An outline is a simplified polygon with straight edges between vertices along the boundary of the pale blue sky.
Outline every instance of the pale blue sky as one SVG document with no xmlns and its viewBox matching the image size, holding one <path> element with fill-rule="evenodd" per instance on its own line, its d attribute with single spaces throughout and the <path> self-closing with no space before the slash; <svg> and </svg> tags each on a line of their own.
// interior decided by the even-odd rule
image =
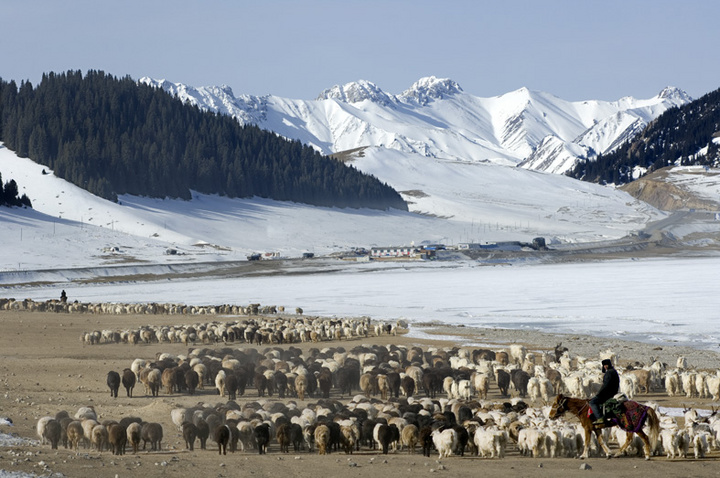
<svg viewBox="0 0 720 478">
<path fill-rule="evenodd" d="M 482 97 L 495 96 L 521 87 L 548 92 L 568 100 L 602 99 L 611 101 L 627 95 L 645 99 L 655 95 L 665 86 L 678 86 L 695 98 L 720 87 L 720 2 L 688 0 L 678 1 L 654 0 L 472 1 L 305 1 L 279 0 L 201 1 L 3 0 L 0 4 L 0 78 L 38 82 L 43 72 L 100 69 L 119 77 L 129 75 L 135 79 L 146 76 L 197 86 L 228 84 L 236 94 L 269 94 L 298 99 L 314 99 L 324 88 L 360 79 L 371 81 L 388 93 L 399 94 L 422 76 L 452 77 L 466 92 Z"/>
</svg>

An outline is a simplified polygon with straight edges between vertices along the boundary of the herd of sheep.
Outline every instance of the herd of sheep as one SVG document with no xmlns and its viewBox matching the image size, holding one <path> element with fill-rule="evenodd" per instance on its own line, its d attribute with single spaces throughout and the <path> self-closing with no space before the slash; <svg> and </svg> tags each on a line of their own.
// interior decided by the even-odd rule
<svg viewBox="0 0 720 478">
<path fill-rule="evenodd" d="M 137 380 L 145 387 L 145 395 L 200 393 L 230 399 L 214 405 L 202 402 L 193 407 L 172 409 L 170 419 L 191 451 L 197 439 L 204 450 L 208 437 L 216 443 L 218 452 L 250 451 L 262 454 L 276 444 L 281 452 L 304 451 L 326 454 L 340 449 L 347 453 L 363 449 L 414 453 L 419 447 L 427 457 L 434 449 L 440 457 L 469 454 L 502 459 L 508 448 L 533 457 L 576 457 L 584 445 L 584 433 L 576 422 L 549 419 L 549 402 L 558 392 L 585 397 L 592 395 L 602 382 L 600 360 L 610 356 L 616 364 L 618 358 L 609 350 L 592 360 L 577 356 L 572 358 L 560 345 L 551 353 L 529 352 L 520 344 L 498 351 L 464 348 L 430 348 L 369 345 L 358 345 L 347 351 L 344 347 L 312 348 L 305 352 L 295 347 L 268 347 L 261 352 L 254 348 L 195 348 L 185 355 L 160 354 L 152 359 L 136 359 L 121 373 L 111 371 L 106 378 L 112 396 L 116 397 L 121 383 L 129 397 Z M 98 422 L 96 417 L 84 417 L 83 411 L 71 419 L 65 416 L 40 419 L 37 434 L 57 444 L 58 439 L 76 449 L 80 442 L 122 453 L 126 442 L 136 453 L 140 442 L 149 442 L 153 450 L 160 447 L 162 428 L 159 424 L 147 424 L 138 418 Z M 708 396 L 717 374 L 690 370 L 681 356 L 674 368 L 658 362 L 619 367 L 623 392 L 632 397 L 638 393 L 656 392 L 677 382 L 668 393 L 685 393 L 689 396 Z M 687 457 L 691 450 L 696 459 L 719 447 L 720 421 L 714 416 L 702 417 L 694 410 L 686 410 L 682 427 L 674 417 L 661 415 L 661 433 L 653 448 L 655 454 L 665 454 L 668 458 Z M 616 427 L 604 430 L 606 441 L 624 443 L 626 433 Z M 500 402 L 487 399 L 491 388 L 503 397 Z M 238 395 L 252 401 L 240 405 L 236 401 Z M 641 441 L 634 448 L 641 454 Z"/>
<path fill-rule="evenodd" d="M 362 338 L 384 334 L 396 334 L 399 329 L 407 328 L 407 324 L 402 320 L 394 323 L 374 322 L 367 318 L 326 318 L 309 316 L 272 317 L 261 316 L 222 321 L 220 320 L 179 325 L 149 325 L 119 330 L 108 329 L 83 332 L 80 338 L 83 344 L 89 345 L 106 344 L 125 344 L 180 343 L 187 345 L 203 344 L 210 345 L 221 343 L 228 344 L 241 343 L 263 345 L 344 340 Z"/>
</svg>

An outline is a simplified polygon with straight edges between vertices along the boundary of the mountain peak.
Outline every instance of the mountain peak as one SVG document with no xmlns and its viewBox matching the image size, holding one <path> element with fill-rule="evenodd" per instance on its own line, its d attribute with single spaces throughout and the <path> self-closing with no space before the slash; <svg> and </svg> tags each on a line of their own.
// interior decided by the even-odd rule
<svg viewBox="0 0 720 478">
<path fill-rule="evenodd" d="M 422 104 L 427 104 L 430 100 L 437 99 L 441 99 L 463 92 L 462 88 L 453 80 L 445 78 L 438 78 L 434 76 L 431 76 L 422 78 L 413 84 L 409 89 L 404 91 L 399 97 L 409 100 L 414 100 Z"/>
<path fill-rule="evenodd" d="M 675 103 L 679 103 L 683 104 L 692 101 L 692 98 L 683 90 L 677 87 L 667 86 L 657 95 L 658 98 L 665 99 L 669 100 Z"/>
<path fill-rule="evenodd" d="M 377 85 L 369 81 L 363 80 L 347 83 L 343 85 L 336 85 L 321 92 L 316 99 L 318 100 L 333 99 L 348 103 L 355 103 L 367 100 L 384 105 L 391 103 L 393 98 L 380 89 Z"/>
</svg>

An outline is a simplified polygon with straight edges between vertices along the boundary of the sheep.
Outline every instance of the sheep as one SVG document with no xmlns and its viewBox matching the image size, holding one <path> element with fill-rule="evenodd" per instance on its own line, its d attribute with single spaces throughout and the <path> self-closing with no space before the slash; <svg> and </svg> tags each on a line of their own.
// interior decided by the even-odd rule
<svg viewBox="0 0 720 478">
<path fill-rule="evenodd" d="M 289 453 L 289 447 L 291 442 L 290 429 L 290 423 L 282 423 L 277 427 L 276 434 L 276 439 L 280 447 L 280 451 L 283 453 Z"/>
<path fill-rule="evenodd" d="M 175 367 L 171 368 L 167 368 L 162 371 L 161 378 L 161 383 L 165 388 L 166 394 L 171 395 L 176 385 L 176 380 Z"/>
<path fill-rule="evenodd" d="M 414 393 L 416 384 L 412 376 L 408 375 L 401 378 L 401 387 L 406 397 L 412 397 Z"/>
<path fill-rule="evenodd" d="M 414 454 L 419 438 L 419 431 L 417 426 L 413 424 L 409 424 L 403 428 L 401 432 L 401 443 L 403 447 L 407 447 L 412 455 Z"/>
<path fill-rule="evenodd" d="M 474 442 L 479 454 L 483 458 L 489 457 L 492 458 L 504 458 L 505 454 L 505 449 L 508 437 L 507 432 L 494 428 L 484 428 L 480 427 L 476 429 L 473 438 Z"/>
<path fill-rule="evenodd" d="M 42 432 L 42 438 L 51 444 L 51 449 L 57 449 L 61 436 L 62 429 L 61 425 L 59 421 L 55 419 L 50 419 L 52 420 L 47 421 Z"/>
<path fill-rule="evenodd" d="M 298 374 L 295 380 L 295 387 L 299 400 L 304 401 L 305 397 L 305 394 L 307 390 L 308 382 L 308 377 L 304 374 Z"/>
<path fill-rule="evenodd" d="M 78 448 L 79 442 L 83 439 L 84 435 L 84 431 L 81 422 L 78 420 L 74 420 L 68 424 L 66 434 L 67 432 L 68 441 L 70 445 L 70 449 L 75 449 L 78 453 Z"/>
<path fill-rule="evenodd" d="M 184 441 L 185 441 L 186 449 L 193 451 L 194 449 L 194 443 L 198 435 L 198 429 L 196 425 L 187 421 L 182 423 L 182 433 Z"/>
<path fill-rule="evenodd" d="M 227 377 L 225 370 L 219 370 L 215 378 L 215 385 L 219 395 L 223 398 L 225 395 L 226 376 Z"/>
<path fill-rule="evenodd" d="M 521 454 L 526 455 L 531 453 L 533 458 L 540 457 L 545 443 L 545 434 L 539 428 L 524 428 L 518 432 L 518 447 L 520 450 Z"/>
<path fill-rule="evenodd" d="M 91 443 L 95 446 L 98 451 L 102 452 L 106 447 L 108 443 L 108 432 L 107 428 L 103 425 L 100 424 L 93 427 L 91 433 Z"/>
<path fill-rule="evenodd" d="M 691 439 L 693 447 L 693 451 L 695 459 L 704 458 L 707 453 L 709 449 L 709 443 L 712 439 L 712 435 L 707 431 L 699 431 L 692 436 Z"/>
<path fill-rule="evenodd" d="M 127 397 L 132 397 L 132 392 L 134 387 L 136 383 L 136 376 L 134 372 L 129 368 L 125 368 L 122 375 L 121 380 L 123 386 L 126 390 Z"/>
<path fill-rule="evenodd" d="M 507 371 L 500 369 L 496 370 L 497 375 L 496 379 L 497 385 L 499 389 L 501 395 L 505 397 L 509 395 L 508 390 L 510 383 L 510 375 Z"/>
<path fill-rule="evenodd" d="M 353 425 L 341 425 L 340 430 L 341 434 L 340 437 L 340 443 L 346 454 L 352 454 L 358 438 L 358 433 Z"/>
<path fill-rule="evenodd" d="M 227 450 L 227 445 L 230 440 L 232 433 L 229 426 L 226 424 L 220 426 L 216 428 L 214 435 L 214 439 L 218 444 L 218 453 L 226 456 Z"/>
<path fill-rule="evenodd" d="M 319 455 L 324 455 L 329 452 L 330 430 L 327 425 L 322 424 L 316 427 L 314 433 L 314 437 L 315 445 L 317 446 Z"/>
<path fill-rule="evenodd" d="M 161 385 L 162 373 L 159 369 L 155 368 L 150 370 L 149 370 L 146 376 L 146 383 L 145 381 L 146 388 L 146 392 L 148 389 L 153 397 L 159 396 L 159 392 Z M 142 373 L 141 375 L 141 381 L 142 379 Z"/>
<path fill-rule="evenodd" d="M 38 436 L 41 440 L 41 443 L 44 444 L 48 443 L 45 437 L 45 429 L 48 423 L 55 418 L 48 416 L 44 416 L 46 417 L 41 417 L 38 421 L 36 425 L 36 431 Z"/>
<path fill-rule="evenodd" d="M 141 434 L 142 428 L 141 424 L 137 423 L 131 423 L 126 429 L 126 435 L 127 441 L 131 446 L 133 450 L 133 453 L 137 453 L 141 439 Z"/>
<path fill-rule="evenodd" d="M 464 400 L 470 400 L 472 393 L 470 380 L 465 379 L 457 381 L 457 398 Z"/>
<path fill-rule="evenodd" d="M 201 449 L 206 449 L 207 440 L 209 437 L 210 432 L 210 428 L 207 422 L 204 419 L 200 418 L 193 423 L 197 429 L 197 437 L 200 442 Z"/>
<path fill-rule="evenodd" d="M 266 454 L 267 450 L 270 440 L 270 429 L 269 424 L 263 423 L 255 427 L 254 432 L 257 443 L 258 450 L 259 454 Z"/>
<path fill-rule="evenodd" d="M 161 451 L 161 444 L 163 437 L 163 430 L 161 424 L 157 423 L 144 423 L 141 427 L 141 431 L 140 436 L 143 442 L 143 450 L 145 450 L 147 442 L 150 442 L 151 446 L 151 451 Z"/>
<path fill-rule="evenodd" d="M 479 398 L 483 400 L 487 399 L 487 395 L 489 391 L 489 378 L 487 374 L 483 373 L 475 373 L 472 377 L 473 386 L 478 395 Z"/>
<path fill-rule="evenodd" d="M 106 382 L 110 390 L 110 396 L 116 398 L 117 398 L 118 392 L 120 386 L 121 380 L 119 373 L 115 371 L 108 371 Z"/>
<path fill-rule="evenodd" d="M 126 428 L 119 424 L 111 424 L 108 428 L 108 443 L 110 447 L 111 451 L 113 455 L 124 455 L 125 451 L 125 447 L 127 440 Z"/>
<path fill-rule="evenodd" d="M 444 458 L 449 457 L 458 446 L 458 438 L 457 433 L 453 428 L 448 428 L 444 430 L 437 429 L 431 433 L 433 443 L 439 454 L 439 458 Z"/>
<path fill-rule="evenodd" d="M 198 374 L 196 371 L 191 369 L 186 371 L 184 375 L 185 384 L 187 388 L 190 395 L 194 395 L 197 388 L 202 385 Z"/>
</svg>

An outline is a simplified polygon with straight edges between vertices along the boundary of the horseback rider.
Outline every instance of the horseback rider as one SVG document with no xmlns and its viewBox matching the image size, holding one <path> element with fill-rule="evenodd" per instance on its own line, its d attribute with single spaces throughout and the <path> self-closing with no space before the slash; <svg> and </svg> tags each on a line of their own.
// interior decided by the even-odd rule
<svg viewBox="0 0 720 478">
<path fill-rule="evenodd" d="M 589 404 L 595 419 L 593 423 L 595 425 L 605 425 L 602 410 L 602 404 L 617 394 L 619 389 L 619 376 L 609 359 L 604 359 L 602 362 L 602 369 L 604 374 L 603 383 L 599 391 L 594 397 L 590 399 Z"/>
</svg>

